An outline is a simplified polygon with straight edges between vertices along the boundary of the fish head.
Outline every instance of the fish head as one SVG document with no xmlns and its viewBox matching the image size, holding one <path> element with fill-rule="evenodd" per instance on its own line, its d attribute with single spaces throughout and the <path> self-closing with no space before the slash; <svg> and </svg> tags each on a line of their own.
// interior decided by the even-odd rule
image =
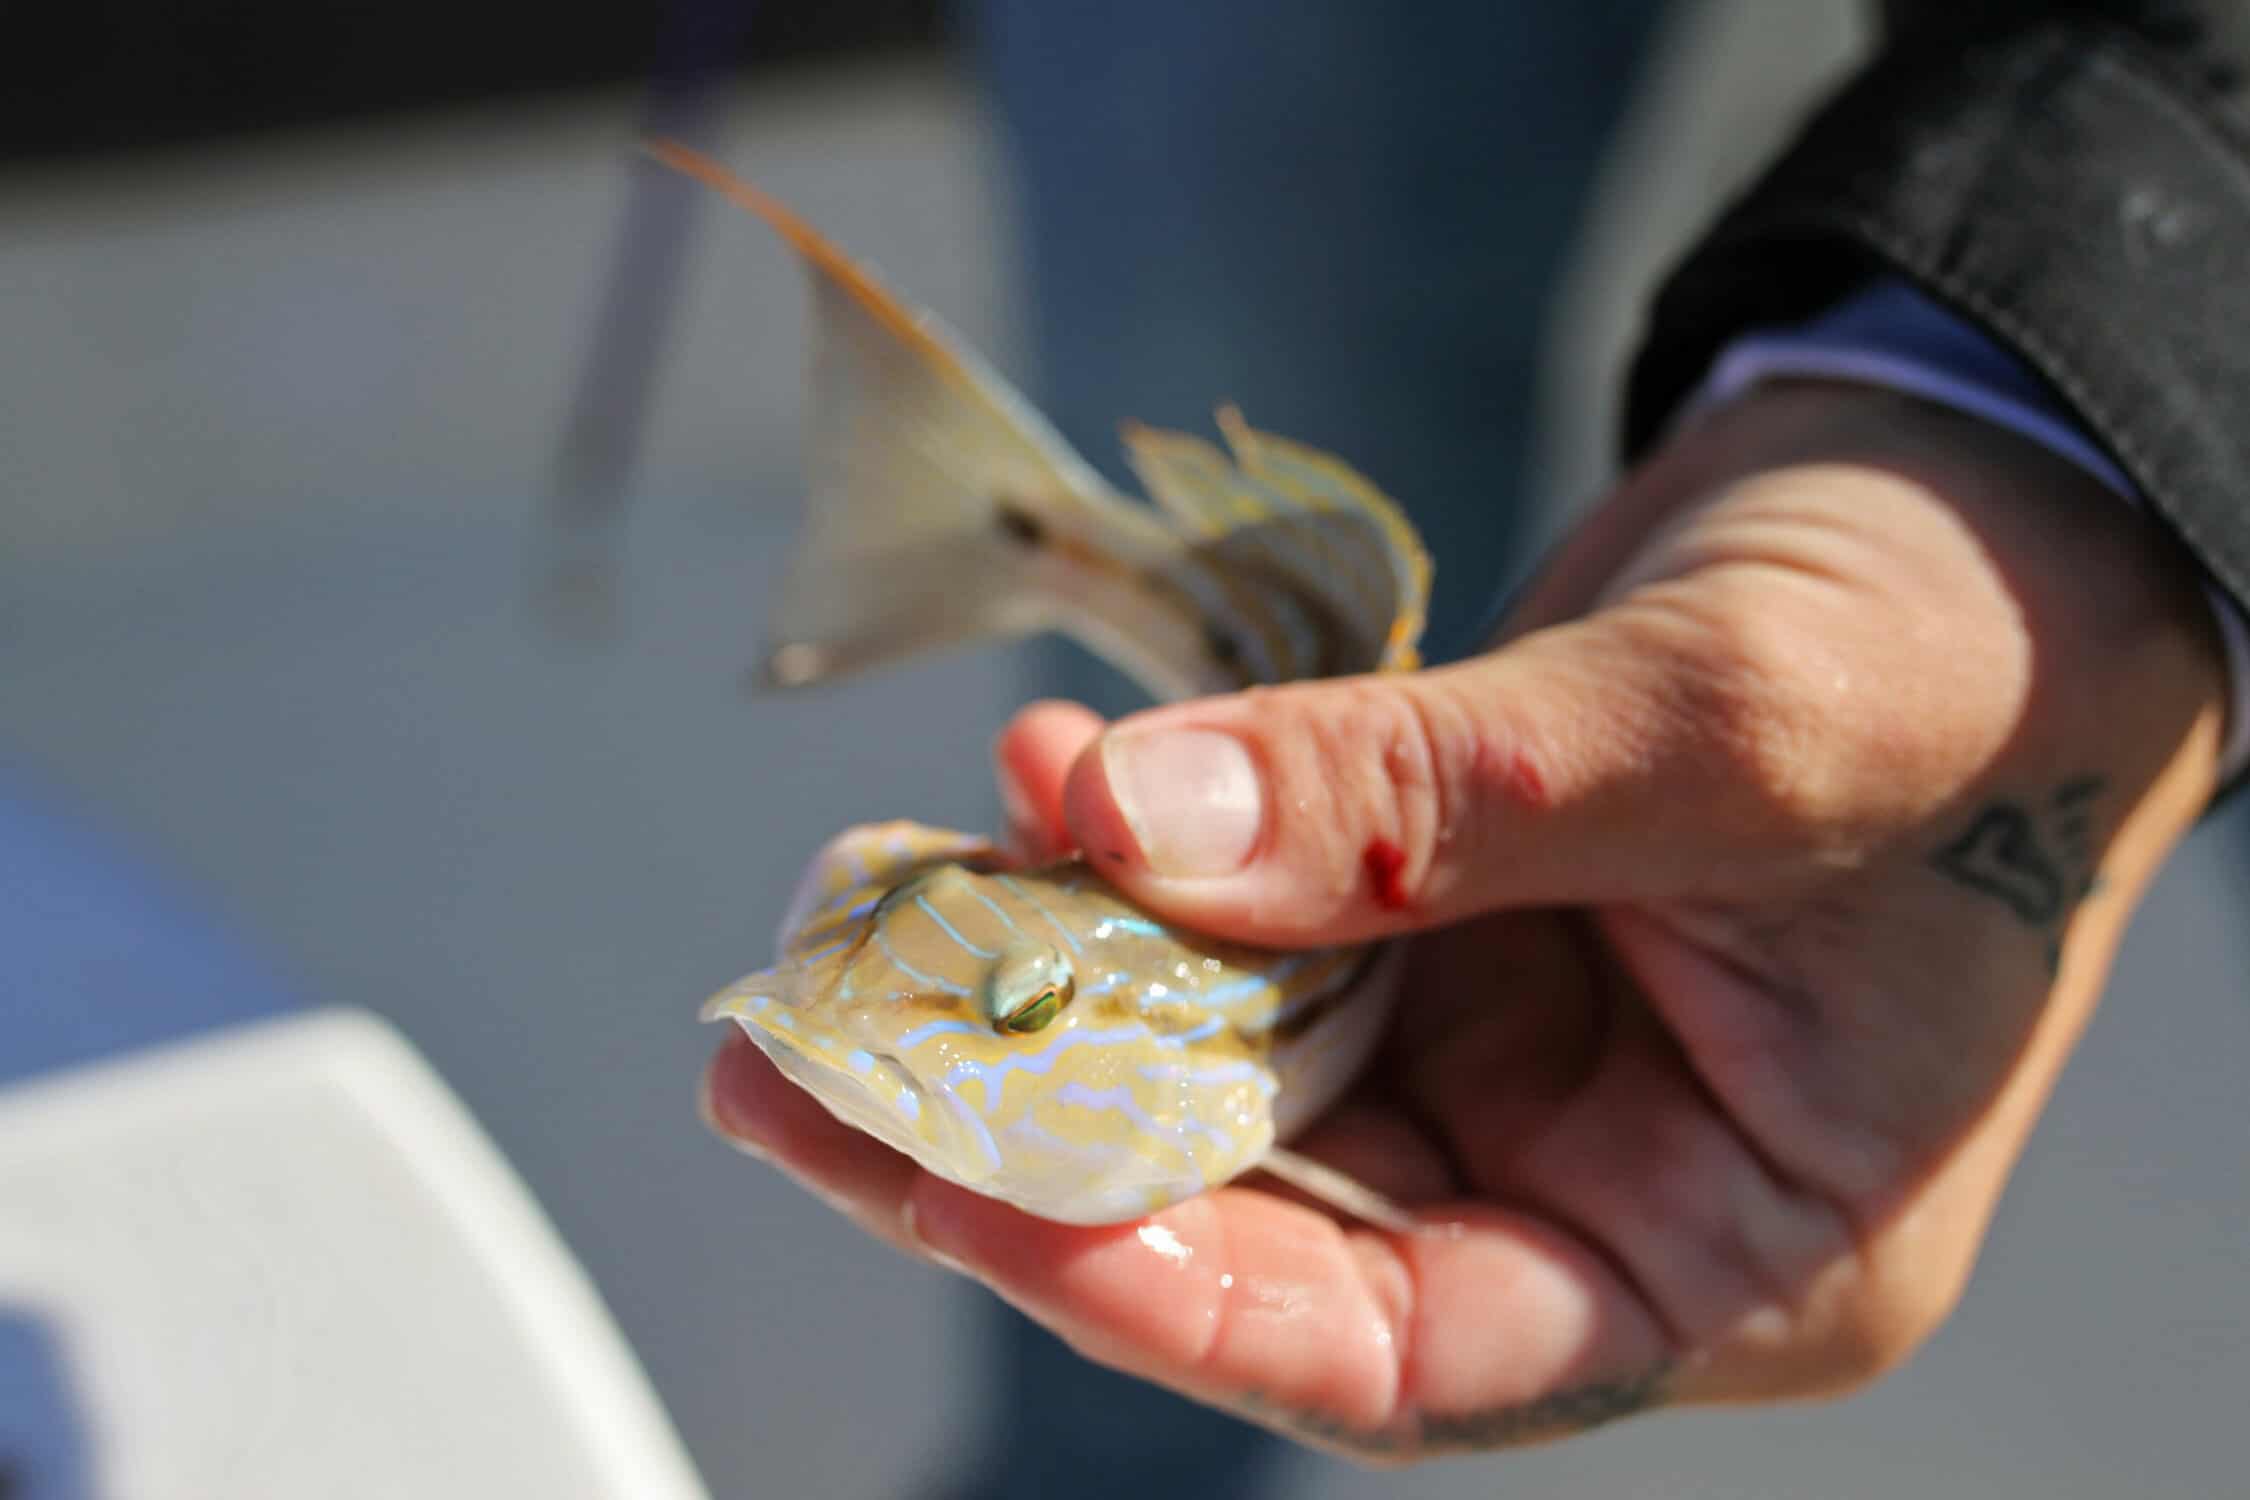
<svg viewBox="0 0 2250 1500">
<path fill-rule="evenodd" d="M 949 1180 L 1049 1219 L 1090 1224 L 1133 1220 L 1254 1166 L 1272 1142 L 1274 1081 L 1259 1044 L 1197 998 L 1240 982 L 1224 955 L 1125 911 L 1113 892 L 1090 893 L 1088 872 L 1007 874 L 942 863 L 893 886 L 840 933 L 722 991 L 704 1014 L 736 1020 L 782 1072 L 836 1116 Z"/>
</svg>

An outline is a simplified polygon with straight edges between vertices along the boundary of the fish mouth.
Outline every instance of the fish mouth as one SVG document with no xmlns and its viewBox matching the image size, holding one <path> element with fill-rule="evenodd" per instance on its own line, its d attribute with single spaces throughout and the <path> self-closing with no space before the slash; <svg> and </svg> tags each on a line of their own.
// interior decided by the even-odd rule
<svg viewBox="0 0 2250 1500">
<path fill-rule="evenodd" d="M 948 1097 L 937 1097 L 890 1057 L 854 1048 L 843 1063 L 829 1056 L 825 1049 L 762 1015 L 731 1013 L 723 1018 L 733 1020 L 788 1079 L 813 1097 L 833 1118 L 883 1143 L 938 1175 L 973 1188 L 997 1169 L 968 1141 Z"/>
<path fill-rule="evenodd" d="M 931 1172 L 976 1190 L 1002 1170 L 998 1150 L 985 1129 L 961 1099 L 942 1084 L 927 1086 L 895 1057 L 823 1022 L 798 1001 L 804 976 L 799 968 L 786 964 L 740 980 L 709 1000 L 700 1011 L 703 1021 L 733 1021 L 790 1081 L 812 1096 L 832 1117 L 907 1156 Z"/>
<path fill-rule="evenodd" d="M 918 1157 L 929 1149 L 901 1114 L 904 1107 L 919 1115 L 919 1092 L 907 1083 L 908 1096 L 918 1100 L 915 1106 L 902 1106 L 878 1092 L 877 1076 L 896 1072 L 877 1064 L 867 1077 L 859 1077 L 800 1047 L 793 1037 L 766 1028 L 749 1027 L 753 1039 L 786 1077 L 819 1100 L 831 1115 L 901 1151 Z"/>
</svg>

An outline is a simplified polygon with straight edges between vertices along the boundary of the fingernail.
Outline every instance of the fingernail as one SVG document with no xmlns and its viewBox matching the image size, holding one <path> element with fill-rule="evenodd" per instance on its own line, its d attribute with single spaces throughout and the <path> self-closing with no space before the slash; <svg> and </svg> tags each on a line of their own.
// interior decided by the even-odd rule
<svg viewBox="0 0 2250 1500">
<path fill-rule="evenodd" d="M 1017 863 L 1030 863 L 1053 857 L 1056 853 L 1041 826 L 1038 814 L 1028 794 L 1006 768 L 1002 766 L 996 777 L 1004 818 L 1003 845 Z"/>
<path fill-rule="evenodd" d="M 1037 820 L 1037 812 L 1029 796 L 1013 774 L 1002 765 L 995 773 L 998 792 L 1006 822 L 1011 829 L 1033 827 Z"/>
<path fill-rule="evenodd" d="M 898 1207 L 898 1225 L 915 1251 L 932 1266 L 975 1280 L 982 1280 L 965 1260 L 936 1246 L 937 1239 L 956 1239 L 956 1232 L 950 1232 L 945 1221 L 949 1215 L 942 1207 L 935 1215 L 925 1211 L 910 1192 Z"/>
<path fill-rule="evenodd" d="M 916 1254 L 942 1269 L 965 1276 L 974 1276 L 967 1265 L 935 1247 L 924 1234 L 922 1219 L 911 1192 L 900 1203 L 899 1226 L 905 1240 Z"/>
<path fill-rule="evenodd" d="M 1247 863 L 1260 838 L 1264 814 L 1262 780 L 1245 746 L 1232 735 L 1203 729 L 1159 729 L 1105 736 L 1100 753 L 1110 792 L 1150 868 L 1160 876 L 1207 877 L 1230 873 Z"/>
</svg>

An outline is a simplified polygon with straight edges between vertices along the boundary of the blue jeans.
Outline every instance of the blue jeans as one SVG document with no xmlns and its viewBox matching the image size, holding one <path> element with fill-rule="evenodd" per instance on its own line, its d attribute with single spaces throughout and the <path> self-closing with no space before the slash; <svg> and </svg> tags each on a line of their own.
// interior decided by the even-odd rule
<svg viewBox="0 0 2250 1500">
<path fill-rule="evenodd" d="M 1254 424 L 1328 448 L 1360 467 L 1410 510 L 1438 562 L 1428 653 L 1436 660 L 1468 651 L 1517 568 L 1543 314 L 1584 212 L 1589 184 L 1632 85 L 1661 0 L 1437 0 L 1397 7 L 1345 0 L 1157 0 L 1121 6 L 984 0 L 971 8 L 980 57 L 1008 139 L 1024 229 L 1037 399 L 1086 456 L 1122 481 L 1114 423 L 1126 417 L 1208 433 L 1213 405 L 1232 399 Z M 999 1415 L 963 1493 L 987 1500 L 1039 1496 L 1250 1496 L 1272 1487 L 1285 1448 L 1256 1430 L 1084 1362 L 1016 1314 L 995 1308 L 995 1350 L 1004 1386 L 986 1407 Z M 1072 648 L 1052 648 L 1046 687 L 1114 713 L 1134 705 L 1133 689 Z"/>
</svg>

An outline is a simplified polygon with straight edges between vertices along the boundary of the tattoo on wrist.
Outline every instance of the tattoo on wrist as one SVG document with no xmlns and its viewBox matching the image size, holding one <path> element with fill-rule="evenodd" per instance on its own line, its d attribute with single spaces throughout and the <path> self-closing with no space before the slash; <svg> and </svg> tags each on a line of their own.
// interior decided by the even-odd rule
<svg viewBox="0 0 2250 1500">
<path fill-rule="evenodd" d="M 1284 1408 L 1253 1395 L 1242 1400 L 1245 1411 L 1257 1419 L 1308 1440 L 1341 1447 L 1368 1457 L 1399 1457 L 1455 1451 L 1481 1451 L 1573 1436 L 1661 1406 L 1667 1398 L 1672 1365 L 1668 1361 L 1628 1377 L 1586 1383 L 1525 1402 L 1462 1414 L 1422 1414 L 1401 1428 L 1367 1431 L 1318 1414 Z"/>
<path fill-rule="evenodd" d="M 1931 863 L 1946 878 L 2003 904 L 2021 924 L 2042 935 L 2048 972 L 2059 969 L 2061 940 L 2072 911 L 2099 887 L 2092 840 L 2094 807 L 2107 787 L 2106 777 L 2087 773 L 2062 782 L 2042 800 L 1997 799 L 1980 810 L 1962 833 L 1931 856 Z"/>
</svg>

